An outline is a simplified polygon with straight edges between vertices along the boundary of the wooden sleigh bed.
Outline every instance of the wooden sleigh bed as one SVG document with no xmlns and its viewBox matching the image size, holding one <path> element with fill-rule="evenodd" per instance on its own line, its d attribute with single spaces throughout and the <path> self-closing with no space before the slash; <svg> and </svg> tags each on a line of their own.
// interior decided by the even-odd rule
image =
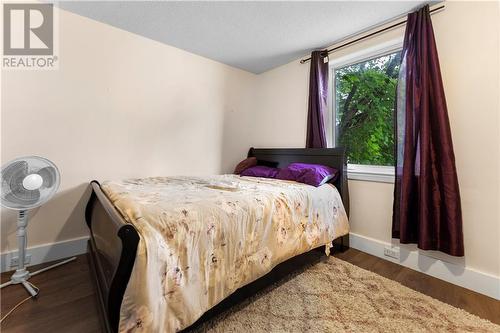
<svg viewBox="0 0 500 333">
<path fill-rule="evenodd" d="M 139 242 L 139 235 L 134 226 L 126 221 L 103 192 L 98 181 L 91 181 L 92 193 L 86 208 L 85 217 L 91 235 L 88 246 L 90 263 L 94 278 L 105 332 L 118 332 L 120 310 L 125 291 L 134 267 L 134 263 Z M 259 149 L 251 148 L 248 153 L 249 157 L 255 157 L 259 160 L 278 163 L 278 167 L 284 167 L 293 162 L 311 163 L 327 165 L 338 169 L 340 173 L 334 184 L 340 194 L 345 210 L 349 213 L 349 195 L 347 179 L 345 150 L 341 148 L 315 149 L 310 148 L 302 149 L 297 148 L 289 149 Z M 193 326 L 210 318 L 259 290 L 279 280 L 298 266 L 298 258 L 293 258 L 273 268 L 271 272 L 251 283 L 251 286 L 241 288 L 232 295 L 209 311 L 197 322 Z M 334 248 L 341 251 L 347 248 L 350 242 L 347 235 L 334 240 Z M 306 257 L 306 253 L 296 257 Z M 316 251 L 318 257 L 320 252 Z"/>
</svg>

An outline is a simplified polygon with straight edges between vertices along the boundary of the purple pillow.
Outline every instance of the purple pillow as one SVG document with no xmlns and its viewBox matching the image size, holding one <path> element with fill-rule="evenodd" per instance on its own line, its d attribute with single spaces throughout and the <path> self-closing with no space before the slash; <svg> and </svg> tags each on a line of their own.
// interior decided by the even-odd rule
<svg viewBox="0 0 500 333">
<path fill-rule="evenodd" d="M 329 181 L 335 180 L 338 174 L 338 170 L 334 168 L 322 165 L 315 164 L 297 163 L 291 163 L 288 167 L 280 170 L 276 177 L 277 179 L 288 180 L 292 180 L 303 183 L 311 185 L 317 187 L 324 184 Z"/>
<path fill-rule="evenodd" d="M 257 166 L 250 167 L 241 172 L 241 176 L 261 177 L 268 178 L 275 178 L 279 171 L 279 169 L 277 168 L 268 167 L 268 166 L 257 165 Z"/>
<path fill-rule="evenodd" d="M 246 169 L 253 166 L 257 165 L 257 159 L 254 157 L 249 157 L 240 162 L 236 167 L 234 171 L 234 174 L 240 174 Z"/>
</svg>

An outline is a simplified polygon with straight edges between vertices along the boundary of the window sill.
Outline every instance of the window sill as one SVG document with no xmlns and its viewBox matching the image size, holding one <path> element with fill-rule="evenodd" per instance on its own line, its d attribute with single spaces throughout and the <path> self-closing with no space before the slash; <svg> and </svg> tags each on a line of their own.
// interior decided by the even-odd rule
<svg viewBox="0 0 500 333">
<path fill-rule="evenodd" d="M 349 164 L 347 169 L 348 175 L 348 179 L 353 180 L 368 181 L 375 182 L 390 183 L 394 183 L 395 178 L 394 167 L 382 166 L 361 165 L 355 164 Z"/>
</svg>

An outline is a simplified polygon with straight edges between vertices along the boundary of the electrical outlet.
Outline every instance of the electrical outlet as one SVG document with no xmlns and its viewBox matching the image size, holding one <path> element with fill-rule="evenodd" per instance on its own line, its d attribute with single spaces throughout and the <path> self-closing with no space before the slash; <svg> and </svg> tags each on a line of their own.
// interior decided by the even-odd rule
<svg viewBox="0 0 500 333">
<path fill-rule="evenodd" d="M 385 247 L 384 250 L 384 255 L 395 259 L 399 259 L 400 257 L 400 252 L 399 247 Z"/>
<path fill-rule="evenodd" d="M 12 257 L 10 261 L 10 266 L 13 267 L 18 266 L 18 257 Z M 25 259 L 25 265 L 29 264 L 31 261 L 31 254 L 26 254 Z"/>
</svg>

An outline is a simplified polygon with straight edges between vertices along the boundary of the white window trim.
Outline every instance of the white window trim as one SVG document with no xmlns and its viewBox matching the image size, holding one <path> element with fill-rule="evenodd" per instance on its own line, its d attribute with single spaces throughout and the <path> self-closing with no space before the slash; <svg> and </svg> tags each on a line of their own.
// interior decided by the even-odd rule
<svg viewBox="0 0 500 333">
<path fill-rule="evenodd" d="M 328 145 L 333 147 L 334 143 L 333 139 L 335 134 L 335 111 L 334 106 L 336 105 L 334 89 L 335 85 L 335 70 L 336 68 L 364 61 L 379 56 L 401 50 L 403 46 L 403 38 L 397 38 L 392 40 L 355 52 L 349 54 L 333 60 L 329 61 L 329 86 L 333 88 L 329 90 L 327 124 L 327 131 Z M 348 179 L 356 180 L 391 183 L 394 183 L 395 175 L 393 166 L 362 165 L 358 164 L 348 164 Z"/>
<path fill-rule="evenodd" d="M 395 168 L 392 166 L 363 165 L 358 164 L 348 164 L 347 172 L 348 174 L 348 179 L 355 180 L 367 181 L 389 183 L 394 183 L 395 177 Z"/>
</svg>

